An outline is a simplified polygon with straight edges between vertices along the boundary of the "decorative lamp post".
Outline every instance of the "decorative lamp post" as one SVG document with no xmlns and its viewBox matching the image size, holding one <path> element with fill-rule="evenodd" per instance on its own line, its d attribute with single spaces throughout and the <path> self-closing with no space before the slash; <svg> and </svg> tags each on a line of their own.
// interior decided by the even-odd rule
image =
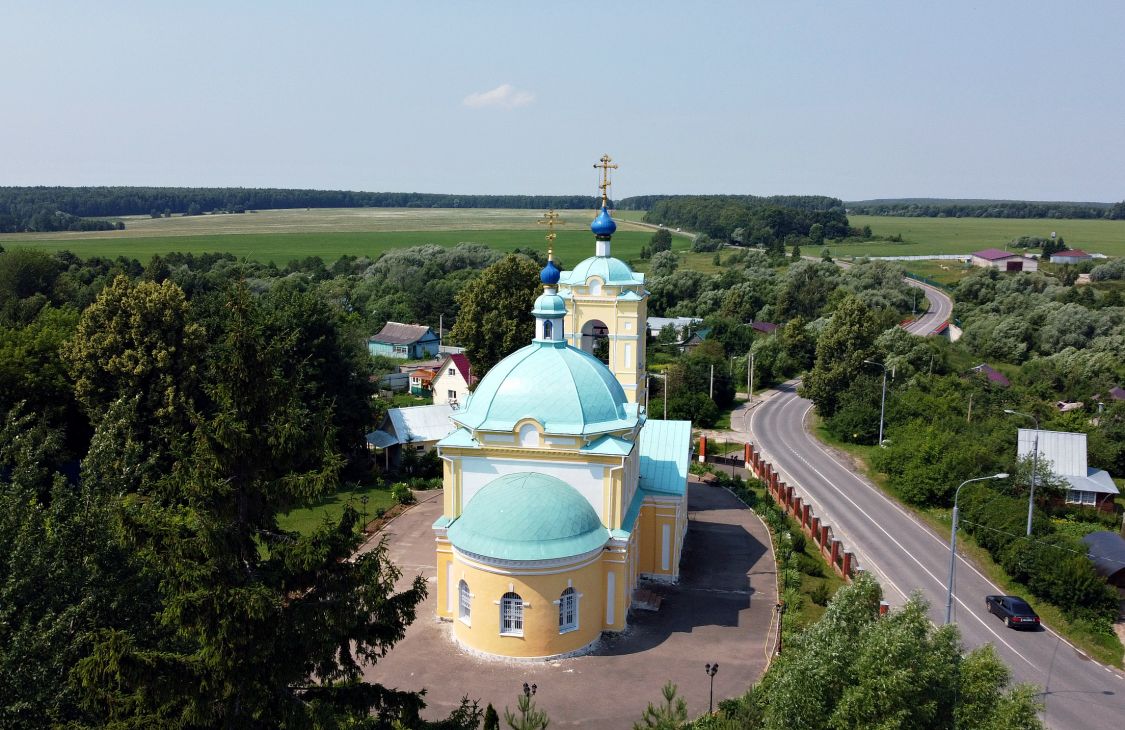
<svg viewBox="0 0 1125 730">
<path fill-rule="evenodd" d="M 1032 529 L 1032 523 L 1035 491 L 1037 476 L 1038 440 L 1039 436 L 1039 423 L 1038 418 L 1034 415 L 1017 411 L 1010 409 L 1004 409 L 1005 414 L 1023 416 L 1032 420 L 1035 424 L 1035 431 L 1033 449 L 1032 474 L 1031 473 L 1028 515 L 1026 529 L 1026 535 L 1030 537 Z"/>
<path fill-rule="evenodd" d="M 950 543 L 950 566 L 947 587 L 947 600 L 945 620 L 945 624 L 951 623 L 951 619 L 953 595 L 953 586 L 955 566 L 955 550 L 958 521 L 958 500 L 960 489 L 968 483 L 993 479 L 1003 479 L 1008 477 L 1008 473 L 999 473 L 994 475 L 966 480 L 959 485 L 956 490 L 952 517 L 952 525 Z"/>
<path fill-rule="evenodd" d="M 708 713 L 710 715 L 713 711 L 713 691 L 714 677 L 718 670 L 718 663 L 713 664 L 709 663 L 705 665 L 705 673 L 709 676 L 710 680 L 709 708 Z"/>
<path fill-rule="evenodd" d="M 361 530 L 364 533 L 366 533 L 367 521 L 367 513 L 366 506 L 369 499 L 368 495 L 364 494 L 365 495 L 361 495 L 360 499 L 362 507 L 362 512 L 363 520 Z"/>
<path fill-rule="evenodd" d="M 524 682 L 523 685 L 522 690 L 525 697 L 529 698 L 535 695 L 537 690 L 537 684 L 533 683 L 529 685 L 528 683 Z"/>
</svg>

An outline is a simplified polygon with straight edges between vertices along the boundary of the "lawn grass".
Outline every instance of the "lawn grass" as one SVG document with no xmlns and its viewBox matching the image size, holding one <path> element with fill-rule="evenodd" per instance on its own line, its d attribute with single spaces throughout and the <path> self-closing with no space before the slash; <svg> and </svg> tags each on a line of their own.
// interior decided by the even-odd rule
<svg viewBox="0 0 1125 730">
<path fill-rule="evenodd" d="M 905 261 L 901 263 L 906 270 L 914 274 L 925 277 L 945 286 L 949 286 L 958 283 L 977 268 L 968 266 L 954 260 L 940 260 Z"/>
<path fill-rule="evenodd" d="M 1060 608 L 1040 599 L 1034 599 L 1036 610 L 1045 623 L 1073 644 L 1099 662 L 1117 667 L 1124 667 L 1125 647 L 1116 637 L 1094 632 L 1080 622 L 1069 620 Z M 813 432 L 825 444 L 839 449 L 854 457 L 861 466 L 866 477 L 905 508 L 909 510 L 939 535 L 948 535 L 952 527 L 951 509 L 939 508 L 918 508 L 905 503 L 888 484 L 887 475 L 876 471 L 870 465 L 870 457 L 876 447 L 842 442 L 827 431 L 820 419 L 815 418 Z M 981 571 L 988 579 L 1000 587 L 1004 594 L 1031 596 L 1030 589 L 1013 579 L 992 558 L 989 552 L 978 545 L 974 538 L 965 531 L 959 531 L 958 547 Z"/>
<path fill-rule="evenodd" d="M 1052 230 L 1062 237 L 1069 247 L 1112 256 L 1125 256 L 1125 220 L 952 218 L 935 218 L 849 215 L 849 223 L 855 227 L 870 226 L 874 235 L 902 235 L 903 242 L 876 241 L 827 245 L 834 256 L 883 256 L 949 254 L 968 253 L 990 247 L 1003 248 L 1006 243 L 1021 236 L 1049 237 Z M 810 248 L 809 253 L 820 253 L 821 248 Z"/>
<path fill-rule="evenodd" d="M 362 515 L 365 509 L 368 522 L 374 518 L 379 508 L 388 509 L 395 504 L 388 486 L 378 483 L 345 489 L 325 497 L 308 507 L 296 509 L 278 518 L 279 527 L 284 530 L 295 531 L 303 535 L 309 534 L 324 523 L 326 519 L 331 522 L 338 521 L 344 510 L 345 506 L 349 504 Z M 364 495 L 368 500 L 365 508 L 361 501 Z"/>
</svg>

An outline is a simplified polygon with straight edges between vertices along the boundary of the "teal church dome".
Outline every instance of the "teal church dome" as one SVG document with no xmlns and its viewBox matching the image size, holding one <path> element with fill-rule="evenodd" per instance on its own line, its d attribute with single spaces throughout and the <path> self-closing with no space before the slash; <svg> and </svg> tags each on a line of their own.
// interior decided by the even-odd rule
<svg viewBox="0 0 1125 730">
<path fill-rule="evenodd" d="M 572 270 L 565 272 L 562 278 L 562 283 L 566 285 L 585 285 L 590 277 L 598 277 L 607 285 L 613 286 L 642 284 L 644 280 L 644 274 L 634 273 L 626 263 L 616 258 L 607 256 L 593 256 L 582 261 Z"/>
<path fill-rule="evenodd" d="M 448 539 L 458 550 L 486 557 L 508 560 L 547 560 L 577 556 L 601 548 L 610 535 L 588 501 L 576 490 L 558 478 L 542 474 L 523 472 L 499 477 L 485 486 L 470 499 L 459 518 L 448 529 Z"/>
<path fill-rule="evenodd" d="M 453 413 L 452 418 L 458 424 L 473 430 L 512 431 L 520 420 L 533 419 L 541 424 L 546 434 L 589 435 L 634 428 L 639 418 L 635 404 L 629 404 L 623 388 L 608 368 L 598 359 L 561 341 L 538 340 L 505 358 L 490 370 L 478 385 L 462 409 Z"/>
<path fill-rule="evenodd" d="M 556 294 L 544 293 L 537 298 L 534 304 L 532 314 L 538 317 L 553 318 L 559 318 L 566 315 L 566 309 L 565 302 L 562 297 Z"/>
</svg>

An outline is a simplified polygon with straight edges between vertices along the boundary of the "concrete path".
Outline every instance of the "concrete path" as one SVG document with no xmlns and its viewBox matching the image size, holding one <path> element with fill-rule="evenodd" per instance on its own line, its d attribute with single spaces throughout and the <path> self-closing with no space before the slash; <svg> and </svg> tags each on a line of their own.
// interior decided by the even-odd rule
<svg viewBox="0 0 1125 730">
<path fill-rule="evenodd" d="M 608 636 L 591 655 L 553 662 L 525 662 L 481 659 L 462 652 L 452 640 L 449 625 L 435 619 L 435 570 L 431 524 L 441 513 L 441 492 L 419 493 L 425 501 L 393 521 L 385 530 L 391 559 L 404 570 L 403 585 L 420 572 L 432 588 L 403 641 L 364 675 L 370 680 L 404 690 L 427 689 L 425 717 L 435 718 L 449 714 L 464 695 L 494 705 L 502 717 L 505 705 L 513 708 L 523 682 L 538 684 L 536 703 L 550 714 L 552 727 L 631 728 L 649 702 L 659 702 L 661 686 L 669 679 L 677 683 L 692 716 L 707 712 L 709 686 L 705 663 L 719 663 L 719 672 L 714 678 L 714 701 L 741 694 L 762 675 L 767 665 L 766 642 L 777 598 L 774 560 L 767 530 L 758 518 L 727 491 L 694 483 L 689 484 L 689 529 L 685 544 L 680 585 L 644 584 L 664 598 L 659 612 L 633 612 L 626 633 Z"/>
</svg>

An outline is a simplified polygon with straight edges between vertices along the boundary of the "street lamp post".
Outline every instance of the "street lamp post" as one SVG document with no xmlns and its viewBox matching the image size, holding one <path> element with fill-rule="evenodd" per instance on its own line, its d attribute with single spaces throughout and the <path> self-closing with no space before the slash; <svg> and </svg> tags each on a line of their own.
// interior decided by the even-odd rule
<svg viewBox="0 0 1125 730">
<path fill-rule="evenodd" d="M 955 495 L 952 518 L 952 525 L 950 543 L 950 566 L 947 587 L 947 600 L 945 620 L 945 624 L 951 623 L 953 592 L 953 586 L 956 556 L 955 551 L 958 520 L 958 501 L 960 489 L 968 483 L 993 479 L 1003 479 L 1008 477 L 1008 473 L 999 473 L 994 475 L 966 480 L 958 486 Z"/>
<path fill-rule="evenodd" d="M 748 401 L 751 406 L 753 403 L 753 385 L 754 363 L 754 354 L 752 350 L 748 354 L 748 372 L 747 379 Z"/>
<path fill-rule="evenodd" d="M 718 663 L 713 664 L 709 663 L 705 667 L 705 673 L 709 676 L 710 680 L 709 708 L 708 715 L 712 714 L 713 710 L 713 689 L 714 677 L 718 670 Z"/>
<path fill-rule="evenodd" d="M 537 684 L 532 683 L 530 685 L 524 681 L 523 686 L 523 692 L 524 696 L 529 698 L 535 695 L 537 690 Z"/>
<path fill-rule="evenodd" d="M 1004 409 L 1005 414 L 1023 416 L 1032 419 L 1035 424 L 1035 430 L 1033 448 L 1032 475 L 1031 473 L 1028 515 L 1026 529 L 1026 536 L 1031 537 L 1034 502 L 1034 499 L 1037 475 L 1038 440 L 1039 434 L 1039 422 L 1037 417 L 1031 414 L 1021 412 L 1010 409 Z"/>
<path fill-rule="evenodd" d="M 368 495 L 364 494 L 360 498 L 362 509 L 363 520 L 361 530 L 361 532 L 365 533 L 367 524 L 367 515 L 366 506 L 369 499 Z"/>
<path fill-rule="evenodd" d="M 877 443 L 881 446 L 883 442 L 885 407 L 886 388 L 887 378 L 887 369 L 885 364 L 869 360 L 862 361 L 866 364 L 876 365 L 882 368 L 883 372 L 882 387 L 878 441 Z"/>
</svg>

